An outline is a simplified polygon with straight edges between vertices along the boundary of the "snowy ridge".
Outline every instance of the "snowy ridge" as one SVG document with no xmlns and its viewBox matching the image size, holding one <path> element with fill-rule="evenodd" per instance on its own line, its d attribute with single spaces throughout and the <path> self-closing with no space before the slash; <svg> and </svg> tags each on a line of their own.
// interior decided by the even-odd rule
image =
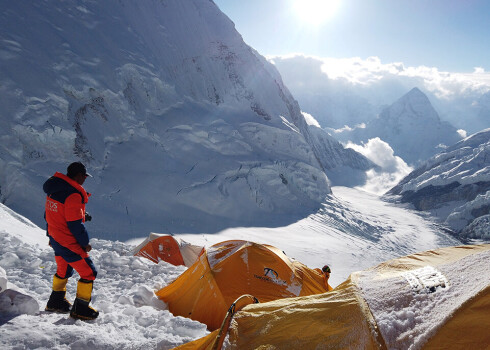
<svg viewBox="0 0 490 350">
<path fill-rule="evenodd" d="M 401 202 L 412 202 L 418 210 L 430 210 L 450 227 L 465 237 L 488 239 L 490 230 L 486 225 L 490 208 L 490 128 L 470 136 L 450 147 L 445 151 L 431 158 L 401 181 L 398 185 L 388 192 L 390 194 L 401 195 Z M 477 217 L 483 217 L 474 225 L 468 226 Z"/>
<path fill-rule="evenodd" d="M 490 190 L 483 194 L 479 194 L 474 200 L 470 201 L 459 207 L 455 208 L 453 212 L 448 216 L 445 222 L 448 226 L 452 227 L 461 232 L 461 236 L 472 238 L 482 238 L 486 240 L 490 240 L 490 215 L 488 214 L 490 205 Z"/>
<path fill-rule="evenodd" d="M 455 181 L 463 185 L 471 184 L 484 181 L 490 181 L 490 163 L 487 162 L 490 155 L 490 129 L 486 129 L 463 140 L 425 162 L 421 167 L 426 169 L 424 173 L 416 178 L 409 181 L 402 181 L 402 191 L 417 191 L 428 186 L 441 186 L 448 185 Z"/>
</svg>

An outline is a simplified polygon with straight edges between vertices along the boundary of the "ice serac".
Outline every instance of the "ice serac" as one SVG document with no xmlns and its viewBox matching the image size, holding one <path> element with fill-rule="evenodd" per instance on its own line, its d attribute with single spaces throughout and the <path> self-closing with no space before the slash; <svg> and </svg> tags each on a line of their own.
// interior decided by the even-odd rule
<svg viewBox="0 0 490 350">
<path fill-rule="evenodd" d="M 438 114 L 432 106 L 426 95 L 417 88 L 414 88 L 390 106 L 384 109 L 377 118 L 371 121 L 367 124 L 365 129 L 357 129 L 357 137 L 362 140 L 366 141 L 371 138 L 378 137 L 390 144 L 396 155 L 400 157 L 411 165 L 419 165 L 424 161 L 433 156 L 447 147 L 459 141 L 461 138 L 455 127 L 448 123 L 441 121 Z"/>
<path fill-rule="evenodd" d="M 89 229 L 100 237 L 121 239 L 150 232 L 211 231 L 231 226 L 284 224 L 310 212 L 331 192 L 318 149 L 311 146 L 312 136 L 296 102 L 284 85 L 276 69 L 253 49 L 246 45 L 232 23 L 211 0 L 130 1 L 126 0 L 88 1 L 69 0 L 62 2 L 41 1 L 1 2 L 0 8 L 2 40 L 0 80 L 0 92 L 3 96 L 0 108 L 0 201 L 42 226 L 43 204 L 42 183 L 56 171 L 65 171 L 68 163 L 81 159 L 95 176 L 84 184 L 88 191 L 94 193 L 89 203 L 94 219 Z"/>
<path fill-rule="evenodd" d="M 419 210 L 429 211 L 439 217 L 444 223 L 461 236 L 467 238 L 477 238 L 490 239 L 490 129 L 486 129 L 464 139 L 450 147 L 445 151 L 433 157 L 424 163 L 405 178 L 395 187 L 389 191 L 389 194 L 400 195 L 401 202 L 410 202 Z"/>
</svg>

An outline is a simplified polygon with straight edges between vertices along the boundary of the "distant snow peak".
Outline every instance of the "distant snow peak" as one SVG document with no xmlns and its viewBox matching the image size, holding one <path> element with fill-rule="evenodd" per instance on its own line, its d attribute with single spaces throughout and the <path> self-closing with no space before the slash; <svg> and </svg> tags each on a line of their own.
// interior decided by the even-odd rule
<svg viewBox="0 0 490 350">
<path fill-rule="evenodd" d="M 377 118 L 369 122 L 365 130 L 356 130 L 355 134 L 362 140 L 378 137 L 390 144 L 396 154 L 409 164 L 416 165 L 440 151 L 438 145 L 450 145 L 460 140 L 460 136 L 454 127 L 446 123 L 441 122 L 437 113 L 424 93 L 417 88 L 414 88 L 403 96 L 389 107 L 385 108 Z"/>
</svg>

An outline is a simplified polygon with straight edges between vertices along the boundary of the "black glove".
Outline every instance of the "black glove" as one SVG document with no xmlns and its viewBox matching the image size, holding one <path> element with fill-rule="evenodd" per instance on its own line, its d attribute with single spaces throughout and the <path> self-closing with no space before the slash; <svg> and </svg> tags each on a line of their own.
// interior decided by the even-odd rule
<svg viewBox="0 0 490 350">
<path fill-rule="evenodd" d="M 92 220 L 92 216 L 88 213 L 86 211 L 85 216 L 85 222 L 91 221 Z"/>
</svg>

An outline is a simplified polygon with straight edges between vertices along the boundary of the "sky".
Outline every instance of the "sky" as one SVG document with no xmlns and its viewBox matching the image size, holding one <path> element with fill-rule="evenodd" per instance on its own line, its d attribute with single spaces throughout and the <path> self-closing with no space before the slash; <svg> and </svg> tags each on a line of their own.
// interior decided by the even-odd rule
<svg viewBox="0 0 490 350">
<path fill-rule="evenodd" d="M 359 57 L 364 60 L 370 57 L 377 57 L 384 63 L 401 62 L 406 66 L 415 67 L 424 66 L 437 68 L 441 71 L 449 72 L 470 73 L 477 71 L 490 71 L 490 1 L 478 0 L 348 0 L 214 0 L 220 9 L 233 21 L 246 42 L 265 56 L 279 56 L 300 53 L 309 56 L 339 58 Z"/>
</svg>

